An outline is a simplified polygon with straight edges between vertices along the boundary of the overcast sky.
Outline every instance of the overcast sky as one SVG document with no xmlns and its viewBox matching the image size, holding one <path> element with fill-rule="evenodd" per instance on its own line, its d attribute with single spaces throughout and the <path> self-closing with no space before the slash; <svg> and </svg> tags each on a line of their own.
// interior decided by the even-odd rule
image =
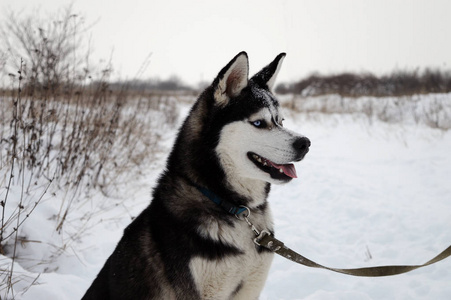
<svg viewBox="0 0 451 300">
<path fill-rule="evenodd" d="M 74 12 L 85 16 L 89 22 L 97 22 L 91 31 L 94 50 L 92 57 L 96 60 L 112 57 L 115 74 L 125 78 L 133 78 L 148 55 L 152 53 L 150 64 L 142 78 L 155 77 L 166 78 L 176 73 L 188 84 L 195 84 L 202 80 L 211 81 L 222 67 L 238 52 L 244 50 L 249 53 L 251 73 L 255 73 L 281 52 L 288 53 L 277 82 L 297 80 L 315 71 L 325 74 L 346 71 L 368 71 L 379 74 L 397 70 L 409 70 L 428 67 L 451 69 L 451 0 L 308 0 L 264 1 L 224 0 L 220 1 L 174 0 L 155 1 L 151 0 L 123 0 L 117 1 L 95 0 L 1 0 L 0 10 L 11 9 L 15 11 L 35 12 L 40 6 L 40 13 L 51 12 L 73 2 Z"/>
</svg>

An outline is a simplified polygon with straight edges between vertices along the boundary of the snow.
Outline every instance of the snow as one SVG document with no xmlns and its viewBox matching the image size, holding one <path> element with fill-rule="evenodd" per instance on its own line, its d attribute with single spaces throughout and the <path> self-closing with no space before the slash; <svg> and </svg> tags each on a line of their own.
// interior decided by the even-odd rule
<svg viewBox="0 0 451 300">
<path fill-rule="evenodd" d="M 451 132 L 430 127 L 424 122 L 399 121 L 389 123 L 365 114 L 301 113 L 286 111 L 284 126 L 307 136 L 313 142 L 310 151 L 302 162 L 296 164 L 298 178 L 285 185 L 273 186 L 269 199 L 275 220 L 276 236 L 292 249 L 321 264 L 332 267 L 347 268 L 394 264 L 423 264 L 451 244 L 451 187 L 449 180 L 451 165 Z M 143 166 L 143 176 L 132 179 L 118 187 L 112 198 L 99 192 L 89 195 L 94 201 L 80 200 L 72 207 L 68 228 L 61 234 L 56 233 L 51 218 L 59 212 L 48 193 L 21 229 L 32 239 L 40 242 L 20 245 L 21 260 L 14 264 L 15 275 L 23 279 L 14 285 L 15 299 L 80 299 L 114 248 L 127 224 L 149 204 L 151 187 L 164 167 L 165 159 L 175 137 L 176 130 L 172 130 L 163 141 L 163 148 L 168 149 L 152 166 Z M 260 299 L 451 299 L 451 258 L 430 266 L 402 275 L 383 278 L 360 278 L 304 267 L 276 255 Z M 9 258 L 0 255 L 0 268 L 12 263 Z M 187 114 L 189 107 L 182 103 L 181 114 Z M 66 247 L 59 249 L 55 240 L 59 240 Z"/>
<path fill-rule="evenodd" d="M 451 233 L 448 229 L 451 222 L 451 187 L 449 183 L 451 133 L 418 125 L 389 124 L 357 115 L 321 115 L 313 121 L 307 117 L 298 116 L 290 122 L 285 121 L 287 127 L 297 128 L 312 140 L 311 150 L 303 162 L 297 164 L 299 179 L 285 186 L 274 186 L 270 198 L 275 218 L 277 235 L 286 245 L 318 263 L 333 267 L 351 268 L 393 264 L 423 264 L 451 244 Z M 451 295 L 451 259 L 407 274 L 383 278 L 358 278 L 295 265 L 281 257 L 276 257 L 261 299 L 448 299 Z"/>
</svg>

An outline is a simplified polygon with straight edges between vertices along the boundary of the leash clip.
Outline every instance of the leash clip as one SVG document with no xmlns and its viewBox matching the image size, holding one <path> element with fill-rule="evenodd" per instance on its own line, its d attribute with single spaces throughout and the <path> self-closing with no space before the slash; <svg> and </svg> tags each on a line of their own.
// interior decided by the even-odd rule
<svg viewBox="0 0 451 300">
<path fill-rule="evenodd" d="M 249 226 L 256 236 L 258 236 L 260 235 L 260 231 L 249 221 L 248 217 L 249 217 L 251 213 L 249 208 L 245 206 L 239 206 L 244 209 L 241 213 L 235 214 L 235 217 L 241 220 L 244 220 Z M 247 213 L 247 214 L 244 213 L 248 212 Z"/>
</svg>

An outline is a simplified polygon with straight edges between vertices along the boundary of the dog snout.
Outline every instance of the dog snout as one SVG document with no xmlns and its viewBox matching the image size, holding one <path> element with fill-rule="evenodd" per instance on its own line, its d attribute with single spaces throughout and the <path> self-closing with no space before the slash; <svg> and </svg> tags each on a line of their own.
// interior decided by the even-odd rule
<svg viewBox="0 0 451 300">
<path fill-rule="evenodd" d="M 297 160 L 300 160 L 304 158 L 304 157 L 308 152 L 311 144 L 310 140 L 306 137 L 300 137 L 295 140 L 293 144 L 293 148 L 296 150 L 297 154 Z"/>
</svg>

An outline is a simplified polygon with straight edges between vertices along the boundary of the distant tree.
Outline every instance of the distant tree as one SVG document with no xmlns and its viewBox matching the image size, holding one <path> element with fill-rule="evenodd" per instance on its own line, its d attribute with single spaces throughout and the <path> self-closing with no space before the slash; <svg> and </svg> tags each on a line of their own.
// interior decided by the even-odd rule
<svg viewBox="0 0 451 300">
<path fill-rule="evenodd" d="M 169 91 L 190 91 L 193 89 L 188 86 L 176 75 L 172 75 L 167 79 L 149 79 L 145 80 L 141 79 L 135 79 L 126 81 L 122 81 L 111 83 L 110 86 L 113 89 L 120 89 L 126 86 L 131 90 L 146 90 Z"/>
<path fill-rule="evenodd" d="M 425 69 L 422 74 L 418 70 L 410 71 L 396 71 L 390 74 L 379 77 L 377 77 L 370 73 L 362 74 L 345 73 L 325 76 L 314 74 L 298 82 L 290 84 L 284 83 L 278 85 L 275 91 L 282 94 L 289 93 L 300 94 L 304 96 L 312 96 L 328 94 L 338 94 L 344 96 L 354 96 L 354 97 L 367 95 L 378 96 L 392 96 L 409 95 L 417 93 L 444 93 L 451 92 L 451 73 L 437 70 Z"/>
</svg>

